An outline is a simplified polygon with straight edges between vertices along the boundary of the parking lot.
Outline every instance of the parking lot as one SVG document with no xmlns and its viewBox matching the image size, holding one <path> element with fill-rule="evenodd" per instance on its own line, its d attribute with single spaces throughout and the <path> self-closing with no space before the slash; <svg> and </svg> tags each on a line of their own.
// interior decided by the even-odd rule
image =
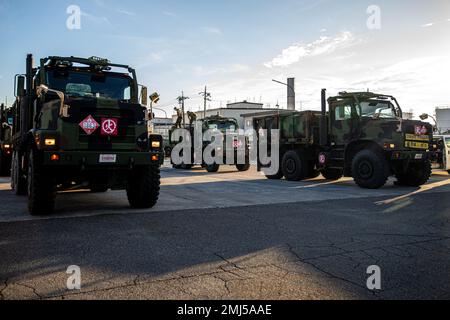
<svg viewBox="0 0 450 320">
<path fill-rule="evenodd" d="M 25 198 L 12 195 L 7 178 L 0 179 L 0 298 L 5 299 L 26 298 L 35 299 L 349 299 L 450 298 L 450 178 L 446 172 L 435 172 L 427 185 L 420 188 L 396 187 L 392 180 L 381 190 L 361 190 L 348 178 L 333 182 L 319 178 L 302 182 L 268 181 L 253 168 L 249 172 L 239 173 L 232 167 L 223 167 L 219 173 L 211 174 L 200 168 L 189 171 L 175 170 L 166 165 L 163 169 L 161 195 L 158 205 L 150 210 L 129 210 L 125 193 L 120 191 L 97 194 L 82 191 L 59 194 L 57 200 L 57 213 L 51 216 L 35 217 L 28 216 Z M 82 290 L 68 291 L 66 268 L 72 265 L 80 266 L 82 276 Z M 367 268 L 373 264 L 381 267 L 382 289 L 373 291 L 367 289 Z"/>
</svg>

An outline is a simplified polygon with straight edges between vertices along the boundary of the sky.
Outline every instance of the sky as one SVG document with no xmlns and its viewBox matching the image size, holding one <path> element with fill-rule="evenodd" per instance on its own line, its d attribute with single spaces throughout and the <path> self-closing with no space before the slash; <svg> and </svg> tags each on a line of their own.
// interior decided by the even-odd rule
<svg viewBox="0 0 450 320">
<path fill-rule="evenodd" d="M 0 102 L 13 100 L 14 74 L 24 73 L 26 53 L 33 53 L 36 59 L 51 55 L 88 57 L 99 56 L 116 63 L 131 65 L 137 69 L 139 82 L 162 95 L 159 107 L 171 114 L 182 91 L 190 98 L 186 103 L 187 109 L 194 111 L 201 109 L 202 99 L 199 94 L 206 84 L 212 96 L 209 108 L 225 107 L 227 102 L 241 101 L 262 102 L 266 106 L 286 108 L 286 87 L 271 81 L 273 79 L 284 81 L 289 77 L 296 77 L 296 109 L 320 110 L 320 89 L 327 88 L 330 96 L 342 91 L 372 91 L 396 96 L 405 111 L 413 111 L 417 116 L 425 112 L 432 114 L 436 106 L 450 106 L 450 0 L 362 0 L 358 1 L 342 0 L 163 0 L 122 1 L 114 0 L 53 0 L 31 1 L 0 0 Z M 76 5 L 80 10 L 80 28 L 67 28 L 67 22 L 72 16 L 67 9 Z M 158 117 L 165 114 L 158 111 Z"/>
</svg>

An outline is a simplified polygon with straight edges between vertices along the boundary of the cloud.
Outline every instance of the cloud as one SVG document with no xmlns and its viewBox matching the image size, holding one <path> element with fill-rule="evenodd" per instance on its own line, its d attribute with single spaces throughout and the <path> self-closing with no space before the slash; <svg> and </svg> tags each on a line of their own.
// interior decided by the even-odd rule
<svg viewBox="0 0 450 320">
<path fill-rule="evenodd" d="M 296 63 L 307 57 L 319 56 L 322 55 L 329 54 L 339 49 L 347 47 L 355 43 L 356 39 L 351 32 L 345 31 L 332 38 L 323 35 L 319 39 L 307 44 L 299 43 L 294 44 L 284 50 L 276 57 L 269 62 L 264 63 L 264 66 L 268 68 L 281 67 L 286 67 Z"/>
<path fill-rule="evenodd" d="M 163 58 L 163 54 L 159 53 L 150 53 L 149 56 L 150 59 L 154 62 L 158 63 L 163 61 L 164 60 Z"/>
<path fill-rule="evenodd" d="M 221 30 L 217 28 L 213 27 L 204 27 L 203 26 L 202 31 L 208 34 L 217 35 L 221 35 L 223 34 Z"/>
<path fill-rule="evenodd" d="M 169 11 L 165 11 L 162 13 L 166 16 L 175 18 L 173 17 L 177 17 L 177 14 L 174 13 Z"/>
<path fill-rule="evenodd" d="M 131 16 L 136 16 L 136 13 L 134 12 L 121 9 L 116 9 L 116 12 L 124 15 Z"/>
<path fill-rule="evenodd" d="M 430 27 L 436 24 L 434 23 L 429 23 L 421 25 L 421 27 L 425 28 Z"/>
<path fill-rule="evenodd" d="M 104 24 L 111 25 L 111 24 L 110 20 L 106 17 L 102 16 L 96 16 L 83 11 L 82 10 L 81 15 L 86 18 L 90 21 L 97 24 Z"/>
</svg>

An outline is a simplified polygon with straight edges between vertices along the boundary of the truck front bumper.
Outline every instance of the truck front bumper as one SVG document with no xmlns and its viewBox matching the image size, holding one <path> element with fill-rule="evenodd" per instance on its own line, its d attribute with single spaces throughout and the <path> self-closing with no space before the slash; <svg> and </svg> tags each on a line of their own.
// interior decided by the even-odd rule
<svg viewBox="0 0 450 320">
<path fill-rule="evenodd" d="M 47 166 L 61 167 L 65 166 L 90 168 L 95 167 L 99 168 L 104 167 L 116 167 L 131 168 L 135 166 L 146 165 L 160 165 L 161 157 L 161 152 L 133 152 L 95 151 L 44 151 L 44 165 Z"/>
<path fill-rule="evenodd" d="M 416 150 L 418 151 L 411 150 L 405 151 L 401 150 L 403 151 L 392 151 L 391 154 L 391 160 L 399 160 L 418 161 L 422 161 L 429 160 L 430 156 L 430 155 L 429 151 L 423 150 Z"/>
</svg>

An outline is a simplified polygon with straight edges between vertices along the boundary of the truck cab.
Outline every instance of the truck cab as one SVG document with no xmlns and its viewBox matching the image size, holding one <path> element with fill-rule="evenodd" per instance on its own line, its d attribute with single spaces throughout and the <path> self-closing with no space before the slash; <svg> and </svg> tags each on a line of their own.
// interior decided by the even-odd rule
<svg viewBox="0 0 450 320">
<path fill-rule="evenodd" d="M 332 165 L 342 167 L 344 176 L 352 176 L 352 162 L 356 155 L 364 149 L 369 149 L 381 157 L 389 163 L 386 170 L 400 178 L 400 184 L 412 178 L 406 178 L 408 167 L 416 167 L 428 162 L 430 155 L 433 131 L 430 124 L 425 122 L 403 119 L 402 110 L 396 99 L 392 96 L 367 92 L 361 93 L 350 93 L 344 92 L 328 99 L 330 118 L 329 138 L 332 149 L 329 160 Z M 423 168 L 427 173 L 429 168 Z"/>
<path fill-rule="evenodd" d="M 227 152 L 232 148 L 233 159 L 232 159 L 238 171 L 248 171 L 250 168 L 249 144 L 248 139 L 239 135 L 239 125 L 237 120 L 233 118 L 228 118 L 216 115 L 204 118 L 205 119 L 196 120 L 185 126 L 185 129 L 189 131 L 190 134 L 189 138 L 191 143 L 191 164 L 175 164 L 172 166 L 176 169 L 190 169 L 193 165 L 198 164 L 202 165 L 208 172 L 213 173 L 218 172 L 221 165 L 227 164 L 231 160 L 227 158 Z M 223 153 L 223 159 L 217 163 L 206 163 L 203 158 L 201 162 L 195 159 L 194 132 L 195 128 L 201 128 L 202 134 L 202 138 L 204 133 L 208 131 L 213 135 L 218 132 L 223 138 L 223 147 L 219 151 Z M 173 150 L 174 146 L 183 141 L 175 141 L 171 138 L 173 133 L 177 128 L 173 127 L 170 133 L 170 142 Z M 211 144 L 211 141 L 202 141 L 202 152 Z M 244 163 L 240 163 L 239 155 L 244 155 L 245 159 Z M 231 141 L 231 145 L 226 144 Z M 174 163 L 173 158 L 171 163 Z"/>
<path fill-rule="evenodd" d="M 161 136 L 148 134 L 147 89 L 143 86 L 140 92 L 135 70 L 126 65 L 114 64 L 105 59 L 98 58 L 52 57 L 41 59 L 39 67 L 34 67 L 33 57 L 29 54 L 26 61 L 26 74 L 16 76 L 17 100 L 14 111 L 12 185 L 17 194 L 28 194 L 30 213 L 35 214 L 51 213 L 54 207 L 56 190 L 62 190 L 82 188 L 97 192 L 103 192 L 109 189 L 126 189 L 131 207 L 151 207 L 156 204 L 159 193 L 159 168 L 162 143 Z"/>
<path fill-rule="evenodd" d="M 0 109 L 0 176 L 9 176 L 10 174 L 12 153 L 12 139 L 11 135 L 12 127 L 12 115 L 11 108 L 7 108 L 4 104 L 1 104 Z"/>
<path fill-rule="evenodd" d="M 389 176 L 396 176 L 398 185 L 416 187 L 425 184 L 431 176 L 430 153 L 431 155 L 433 129 L 429 123 L 403 119 L 402 110 L 396 99 L 392 96 L 367 92 L 343 92 L 326 100 L 326 90 L 322 89 L 322 111 L 288 111 L 254 119 L 255 129 L 280 129 L 279 154 L 280 167 L 278 172 L 267 176 L 270 179 L 280 179 L 284 176 L 287 180 L 296 181 L 315 177 L 320 173 L 328 180 L 337 180 L 344 176 L 352 177 L 361 188 L 378 189 L 385 185 Z M 265 169 L 259 163 L 259 169 Z"/>
</svg>

